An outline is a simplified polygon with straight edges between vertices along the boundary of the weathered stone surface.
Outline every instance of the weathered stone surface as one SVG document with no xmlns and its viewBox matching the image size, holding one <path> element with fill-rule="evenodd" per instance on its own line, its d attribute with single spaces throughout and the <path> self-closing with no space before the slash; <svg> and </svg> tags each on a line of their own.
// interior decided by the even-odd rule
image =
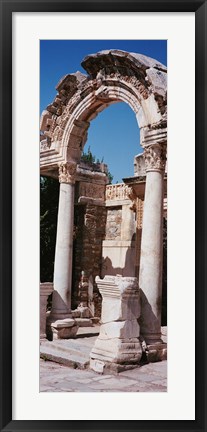
<svg viewBox="0 0 207 432">
<path fill-rule="evenodd" d="M 78 326 L 74 320 L 75 319 L 70 318 L 68 319 L 60 320 L 54 321 L 56 322 L 51 323 L 51 327 L 53 335 L 53 339 L 67 339 L 72 338 L 76 335 L 78 328 Z"/>
<path fill-rule="evenodd" d="M 165 98 L 166 97 L 167 81 L 167 75 L 165 72 L 155 69 L 151 67 L 146 71 L 149 82 L 153 85 L 154 91 Z"/>
<path fill-rule="evenodd" d="M 73 326 L 75 322 L 74 319 L 70 318 L 66 319 L 60 320 L 58 320 L 52 323 L 51 322 L 51 326 L 57 329 L 62 328 L 68 328 Z"/>
<path fill-rule="evenodd" d="M 78 306 L 77 310 L 79 310 L 80 314 L 80 318 L 90 318 L 91 316 L 90 310 L 89 310 L 88 306 L 84 306 L 80 305 L 81 306 Z"/>
<path fill-rule="evenodd" d="M 167 360 L 167 344 L 165 343 L 159 342 L 161 343 L 152 344 L 148 344 L 146 350 L 146 354 L 148 362 L 151 362 L 149 363 L 165 360 Z"/>
<path fill-rule="evenodd" d="M 145 161 L 143 155 L 143 153 L 139 154 L 134 157 L 134 176 L 144 176 L 145 178 L 146 174 Z"/>
<path fill-rule="evenodd" d="M 100 360 L 92 359 L 90 359 L 90 368 L 96 372 L 99 373 L 103 374 L 102 373 L 104 372 L 105 362 Z"/>
<path fill-rule="evenodd" d="M 99 339 L 106 339 L 121 338 L 125 339 L 130 338 L 134 338 L 139 337 L 139 327 L 138 323 L 136 319 L 133 320 L 121 321 L 107 323 L 107 324 L 101 324 Z"/>
<path fill-rule="evenodd" d="M 139 309 L 138 304 L 139 300 L 137 278 L 123 278 L 119 276 L 114 277 L 110 276 L 106 276 L 103 280 L 96 278 L 96 281 L 100 292 L 103 298 L 104 305 L 102 311 L 100 333 L 91 352 L 90 356 L 91 360 L 90 367 L 96 369 L 96 365 L 95 360 L 105 362 L 105 366 L 109 364 L 121 364 L 128 365 L 138 363 L 142 355 L 142 351 L 140 343 L 138 339 L 139 335 L 139 326 L 137 322 L 137 319 L 139 315 Z M 134 314 L 129 312 L 127 301 L 128 299 L 132 300 L 133 299 L 137 307 L 134 308 Z M 122 303 L 124 304 L 125 314 L 128 315 L 125 320 L 123 320 L 122 313 Z M 121 319 L 112 321 L 112 318 Z M 109 315 L 107 306 L 110 308 Z M 115 308 L 111 307 L 111 302 Z"/>
<path fill-rule="evenodd" d="M 82 314 L 82 317 L 89 317 L 92 315 L 100 317 L 101 313 L 101 297 L 95 283 L 95 278 L 100 272 L 100 268 L 102 257 L 102 242 L 104 238 L 105 232 L 106 211 L 104 207 L 97 206 L 86 202 L 86 205 L 75 205 L 75 224 L 76 234 L 73 251 L 74 253 L 73 260 L 74 264 L 73 279 L 73 291 L 72 295 L 73 307 L 77 308 L 81 300 L 79 283 L 83 269 L 85 274 L 88 278 L 88 303 L 87 305 L 89 309 L 86 316 Z"/>
<path fill-rule="evenodd" d="M 69 339 L 75 337 L 77 333 L 78 327 L 79 326 L 72 326 L 74 327 L 70 327 L 56 328 L 52 327 L 53 337 L 53 339 Z"/>
<path fill-rule="evenodd" d="M 135 241 L 117 240 L 103 240 L 103 247 L 102 251 L 103 261 L 101 276 L 103 277 L 109 274 L 115 276 L 118 274 L 124 277 L 135 277 Z"/>
<path fill-rule="evenodd" d="M 121 239 L 121 228 L 122 214 L 122 210 L 121 208 L 117 208 L 113 209 L 109 208 L 107 210 L 106 230 L 106 239 L 111 239 L 115 240 Z"/>
<path fill-rule="evenodd" d="M 76 318 L 75 321 L 79 328 L 80 327 L 88 327 L 93 326 L 92 320 L 88 318 Z"/>
<path fill-rule="evenodd" d="M 124 61 L 128 60 L 130 66 L 130 63 L 136 65 L 138 69 L 140 68 L 144 70 L 152 67 L 160 70 L 167 71 L 167 67 L 162 64 L 156 60 L 152 58 L 146 56 L 142 54 L 134 53 L 129 53 L 125 51 L 121 50 L 104 50 L 95 54 L 91 54 L 85 57 L 83 61 L 82 60 L 82 65 L 86 71 L 90 74 L 94 72 L 95 67 L 99 66 L 99 60 L 102 65 L 105 59 L 109 65 L 109 59 L 112 65 L 117 59 L 123 59 Z"/>
<path fill-rule="evenodd" d="M 109 304 L 109 300 L 103 299 L 102 305 L 102 309 L 101 322 L 104 324 L 112 321 L 116 321 L 133 320 L 139 318 L 140 314 L 140 303 L 139 294 L 138 292 L 136 296 L 132 296 L 132 298 L 128 297 L 123 299 L 121 299 L 112 298 Z"/>
<path fill-rule="evenodd" d="M 92 350 L 90 354 L 90 358 L 102 361 L 121 364 L 138 364 L 141 358 L 142 352 L 140 344 L 137 338 L 126 339 L 122 339 L 116 338 L 109 340 L 105 339 L 101 339 L 98 337 Z"/>
</svg>

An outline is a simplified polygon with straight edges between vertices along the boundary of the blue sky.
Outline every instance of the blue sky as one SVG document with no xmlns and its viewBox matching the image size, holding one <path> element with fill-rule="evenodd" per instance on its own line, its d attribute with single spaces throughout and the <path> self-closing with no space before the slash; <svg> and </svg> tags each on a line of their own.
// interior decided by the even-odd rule
<svg viewBox="0 0 207 432">
<path fill-rule="evenodd" d="M 163 40 L 40 40 L 40 112 L 46 108 L 49 103 L 53 100 L 56 94 L 55 88 L 61 77 L 69 73 L 73 73 L 77 71 L 86 72 L 81 66 L 81 62 L 86 55 L 107 49 L 119 49 L 130 52 L 140 53 L 156 59 L 167 66 L 167 41 Z M 83 151 L 87 152 L 89 145 L 93 154 L 100 159 L 104 158 L 104 162 L 108 164 L 109 169 L 113 176 L 113 183 L 121 182 L 123 177 L 133 176 L 133 162 L 134 156 L 142 151 L 139 141 L 139 130 L 135 115 L 129 106 L 124 103 L 117 103 L 109 107 L 100 113 L 91 123 L 88 133 L 88 139 Z"/>
</svg>

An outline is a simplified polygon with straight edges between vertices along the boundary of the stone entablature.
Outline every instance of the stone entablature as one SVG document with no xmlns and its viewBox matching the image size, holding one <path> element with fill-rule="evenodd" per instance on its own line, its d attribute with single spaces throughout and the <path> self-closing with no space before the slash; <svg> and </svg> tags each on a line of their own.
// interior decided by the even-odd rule
<svg viewBox="0 0 207 432">
<path fill-rule="evenodd" d="M 96 163 L 82 162 L 82 161 L 78 164 L 76 172 L 76 182 L 75 203 L 84 204 L 90 203 L 96 205 L 105 205 L 105 191 L 106 185 L 108 181 L 107 172 L 108 174 L 107 165 L 100 163 Z"/>
<path fill-rule="evenodd" d="M 104 202 L 105 192 L 105 186 L 100 184 L 100 185 L 88 182 L 80 182 L 79 191 L 79 200 L 81 200 L 84 196 L 84 198 L 97 199 L 102 201 L 103 202 Z"/>
</svg>

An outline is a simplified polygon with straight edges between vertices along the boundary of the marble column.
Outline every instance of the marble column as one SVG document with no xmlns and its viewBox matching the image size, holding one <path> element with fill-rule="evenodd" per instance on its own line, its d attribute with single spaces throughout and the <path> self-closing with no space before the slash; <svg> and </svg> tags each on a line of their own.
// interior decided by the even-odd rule
<svg viewBox="0 0 207 432">
<path fill-rule="evenodd" d="M 147 345 L 155 349 L 156 345 L 162 344 L 161 335 L 161 315 L 162 293 L 162 260 L 163 238 L 163 196 L 164 174 L 166 158 L 166 144 L 154 144 L 144 148 L 144 155 L 146 170 L 146 182 L 144 208 L 142 230 L 141 251 L 139 280 L 139 284 L 141 299 L 141 307 L 140 332 Z"/>
<path fill-rule="evenodd" d="M 72 273 L 73 238 L 74 210 L 74 195 L 75 181 L 76 163 L 66 163 L 59 166 L 59 175 L 60 189 L 58 215 L 56 245 L 54 271 L 54 287 L 52 307 L 50 320 L 53 332 L 58 338 L 58 328 L 60 328 L 61 337 L 65 338 L 69 337 L 71 327 L 73 324 L 71 317 L 71 295 Z M 61 330 L 65 327 L 67 330 Z M 66 320 L 63 324 L 62 320 Z"/>
</svg>

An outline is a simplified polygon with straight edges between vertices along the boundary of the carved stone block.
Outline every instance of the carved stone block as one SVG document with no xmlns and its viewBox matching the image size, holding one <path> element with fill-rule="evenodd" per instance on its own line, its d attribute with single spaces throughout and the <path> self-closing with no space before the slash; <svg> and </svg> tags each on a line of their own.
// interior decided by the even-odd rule
<svg viewBox="0 0 207 432">
<path fill-rule="evenodd" d="M 139 326 L 137 320 L 140 314 L 139 297 L 137 278 L 116 276 L 107 276 L 103 279 L 96 278 L 96 282 L 103 299 L 100 333 L 90 354 L 90 367 L 97 372 L 97 368 L 103 371 L 105 367 L 113 369 L 119 365 L 123 368 L 138 364 L 141 358 L 142 352 L 141 346 L 139 340 Z"/>
<path fill-rule="evenodd" d="M 76 324 L 75 320 L 71 318 L 67 318 L 67 319 L 60 320 L 54 321 L 56 322 L 51 323 L 51 327 L 53 334 L 53 339 L 67 339 L 75 337 L 76 334 L 78 329 L 78 325 Z"/>
</svg>

